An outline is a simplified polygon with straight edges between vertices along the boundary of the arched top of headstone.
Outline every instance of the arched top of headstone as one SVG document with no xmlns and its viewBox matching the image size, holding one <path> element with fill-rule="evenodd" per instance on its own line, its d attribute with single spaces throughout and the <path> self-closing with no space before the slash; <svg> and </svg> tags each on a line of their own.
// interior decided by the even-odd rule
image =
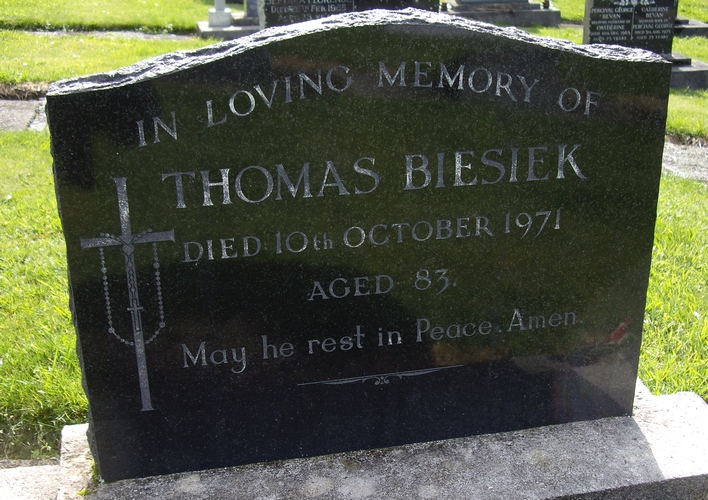
<svg viewBox="0 0 708 500">
<path fill-rule="evenodd" d="M 268 28 L 249 36 L 223 42 L 204 48 L 191 51 L 178 51 L 148 59 L 116 71 L 63 80 L 50 85 L 48 95 L 59 95 L 79 92 L 101 90 L 145 81 L 237 55 L 283 41 L 333 30 L 383 26 L 390 28 L 405 28 L 418 29 L 431 28 L 448 31 L 451 36 L 454 32 L 462 36 L 487 35 L 518 42 L 589 57 L 612 60 L 629 60 L 637 62 L 652 62 L 663 61 L 660 57 L 647 51 L 620 46 L 578 45 L 571 42 L 547 37 L 538 37 L 513 27 L 502 27 L 441 13 L 434 13 L 412 8 L 397 11 L 375 10 L 347 13 L 295 24 Z"/>
</svg>

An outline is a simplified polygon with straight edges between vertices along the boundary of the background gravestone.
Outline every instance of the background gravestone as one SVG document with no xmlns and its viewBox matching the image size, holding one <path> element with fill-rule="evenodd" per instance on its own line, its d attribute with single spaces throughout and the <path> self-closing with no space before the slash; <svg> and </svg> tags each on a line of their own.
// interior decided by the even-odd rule
<svg viewBox="0 0 708 500">
<path fill-rule="evenodd" d="M 258 0 L 258 13 L 261 27 L 267 27 L 291 24 L 315 19 L 319 19 L 336 14 L 354 11 L 354 0 L 308 0 L 304 1 L 296 0 Z"/>
<path fill-rule="evenodd" d="M 550 4 L 548 0 L 540 2 L 525 0 L 450 0 L 444 2 L 447 11 L 459 16 L 479 21 L 492 23 L 503 26 L 550 26 L 555 27 L 559 26 L 561 21 L 560 10 Z"/>
<path fill-rule="evenodd" d="M 627 414 L 632 410 L 661 165 L 670 65 L 652 53 L 619 47 L 582 47 L 441 15 L 412 10 L 363 12 L 263 31 L 250 37 L 189 53 L 170 54 L 115 72 L 52 84 L 47 100 L 57 195 L 66 242 L 73 314 L 90 413 L 90 440 L 101 476 L 108 480 L 393 445 Z"/>
<path fill-rule="evenodd" d="M 246 0 L 245 17 L 251 18 L 255 18 L 258 17 L 258 4 L 257 0 Z"/>
<path fill-rule="evenodd" d="M 439 0 L 258 0 L 258 11 L 261 27 L 267 27 L 284 25 L 316 19 L 324 18 L 334 14 L 375 9 L 397 10 L 412 7 L 435 12 L 439 11 Z"/>
<path fill-rule="evenodd" d="M 675 23 L 677 12 L 678 0 L 586 0 L 584 28 L 584 43 L 595 43 L 616 44 L 625 46 L 642 48 L 671 57 Z"/>
</svg>

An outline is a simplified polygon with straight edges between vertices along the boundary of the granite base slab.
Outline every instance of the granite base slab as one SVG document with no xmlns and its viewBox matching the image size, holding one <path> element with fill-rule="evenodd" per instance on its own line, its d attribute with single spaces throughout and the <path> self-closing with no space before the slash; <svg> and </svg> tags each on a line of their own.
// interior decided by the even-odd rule
<svg viewBox="0 0 708 500">
<path fill-rule="evenodd" d="M 686 37 L 697 36 L 708 37 L 708 24 L 694 19 L 681 19 L 677 18 L 674 28 L 674 32 L 675 36 Z"/>
<path fill-rule="evenodd" d="M 0 131 L 24 129 L 28 128 L 39 112 L 37 100 L 0 100 Z"/>
<path fill-rule="evenodd" d="M 60 481 L 60 465 L 27 465 L 29 466 L 5 467 L 0 467 L 0 499 L 17 500 L 54 500 L 56 496 L 57 488 Z"/>
<path fill-rule="evenodd" d="M 699 60 L 693 59 L 690 65 L 673 65 L 670 87 L 675 89 L 684 88 L 691 90 L 703 90 L 708 89 L 708 64 Z"/>
<path fill-rule="evenodd" d="M 229 40 L 238 38 L 255 33 L 261 29 L 258 25 L 234 25 L 223 27 L 210 27 L 208 21 L 199 21 L 197 24 L 197 33 L 200 38 L 215 38 L 225 40 Z"/>
<path fill-rule="evenodd" d="M 85 492 L 92 488 L 92 479 L 93 459 L 85 436 L 88 430 L 88 424 L 80 424 L 78 425 L 65 426 L 62 430 L 61 441 L 61 454 L 59 472 L 59 484 L 56 494 L 56 500 L 80 500 Z"/>
<path fill-rule="evenodd" d="M 638 382 L 633 417 L 619 417 L 551 426 L 527 430 L 416 444 L 384 449 L 344 453 L 332 455 L 122 481 L 103 485 L 86 497 L 92 500 L 142 498 L 180 499 L 281 498 L 359 499 L 372 498 L 403 499 L 515 498 L 538 499 L 580 499 L 665 498 L 704 499 L 708 493 L 708 405 L 693 392 L 654 397 Z"/>
</svg>

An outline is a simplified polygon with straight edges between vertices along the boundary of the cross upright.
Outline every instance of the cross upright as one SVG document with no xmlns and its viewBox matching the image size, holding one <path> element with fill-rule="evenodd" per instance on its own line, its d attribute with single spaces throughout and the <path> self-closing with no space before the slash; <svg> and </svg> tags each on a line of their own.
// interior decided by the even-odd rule
<svg viewBox="0 0 708 500">
<path fill-rule="evenodd" d="M 81 249 L 114 246 L 122 246 L 124 258 L 129 301 L 134 339 L 143 412 L 153 410 L 151 401 L 141 314 L 141 308 L 139 301 L 137 274 L 134 256 L 134 244 L 167 241 L 175 241 L 174 230 L 159 232 L 148 232 L 133 234 L 131 228 L 126 183 L 126 178 L 112 178 L 116 185 L 121 231 L 119 236 L 104 234 L 97 238 L 81 238 Z"/>
</svg>

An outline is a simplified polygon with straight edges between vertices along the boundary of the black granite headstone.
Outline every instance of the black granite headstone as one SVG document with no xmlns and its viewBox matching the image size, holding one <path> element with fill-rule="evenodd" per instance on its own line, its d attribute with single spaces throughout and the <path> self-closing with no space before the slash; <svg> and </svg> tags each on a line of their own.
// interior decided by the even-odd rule
<svg viewBox="0 0 708 500">
<path fill-rule="evenodd" d="M 661 54 L 671 55 L 678 0 L 586 0 L 584 27 L 584 43 L 594 43 L 615 44 L 646 49 Z"/>
<path fill-rule="evenodd" d="M 385 446 L 631 414 L 651 254 L 671 65 L 649 52 L 620 47 L 584 47 L 437 14 L 411 10 L 355 13 L 273 29 L 190 53 L 173 53 L 119 71 L 52 84 L 47 100 L 57 195 L 66 240 L 73 313 L 90 412 L 91 443 L 101 475 L 108 480 Z"/>
</svg>

